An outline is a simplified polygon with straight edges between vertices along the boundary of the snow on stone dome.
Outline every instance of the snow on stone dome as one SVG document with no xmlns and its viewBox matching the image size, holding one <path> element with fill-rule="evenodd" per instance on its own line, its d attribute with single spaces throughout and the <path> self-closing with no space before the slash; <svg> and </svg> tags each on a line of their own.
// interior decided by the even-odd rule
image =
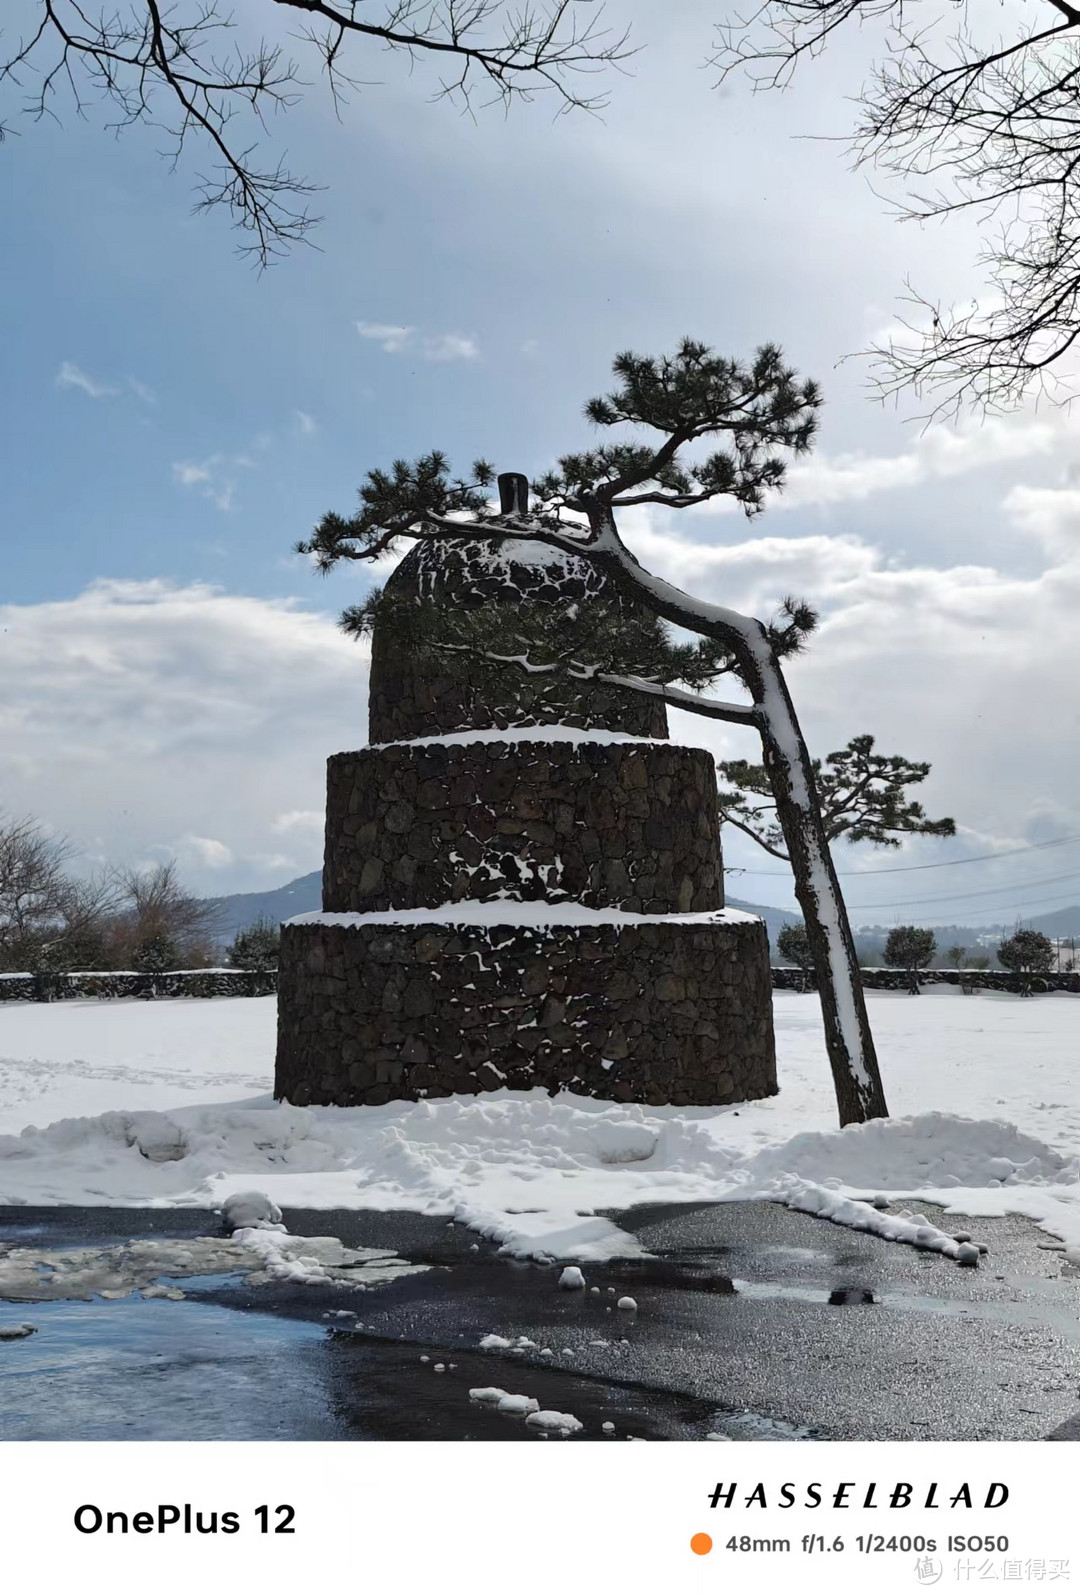
<svg viewBox="0 0 1080 1595">
<path fill-rule="evenodd" d="M 474 602 L 524 599 L 545 603 L 580 600 L 612 592 L 610 582 L 588 558 L 531 539 L 515 539 L 499 542 L 479 539 L 459 542 L 422 541 L 401 561 L 391 579 L 395 586 L 414 581 L 420 598 L 463 598 Z"/>
<path fill-rule="evenodd" d="M 406 605 L 397 609 L 397 635 L 388 635 L 377 619 L 373 638 L 369 698 L 369 742 L 376 745 L 467 731 L 553 724 L 626 733 L 630 737 L 666 739 L 668 731 L 664 702 L 624 689 L 551 675 L 530 675 L 513 665 L 496 664 L 479 657 L 423 650 L 425 605 L 443 604 L 458 609 L 477 609 L 507 604 L 534 604 L 555 612 L 599 599 L 637 611 L 590 560 L 531 540 L 517 538 L 501 545 L 480 539 L 462 541 L 422 540 L 413 547 L 387 580 L 385 595 Z M 417 607 L 416 622 L 408 620 L 410 599 Z"/>
</svg>

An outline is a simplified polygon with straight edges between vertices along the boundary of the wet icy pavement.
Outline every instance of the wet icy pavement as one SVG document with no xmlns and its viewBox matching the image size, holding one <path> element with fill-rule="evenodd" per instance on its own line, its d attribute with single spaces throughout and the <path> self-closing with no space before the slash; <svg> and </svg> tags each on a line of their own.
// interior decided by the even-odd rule
<svg viewBox="0 0 1080 1595">
<path fill-rule="evenodd" d="M 469 1230 L 415 1214 L 285 1212 L 291 1235 L 335 1237 L 372 1270 L 368 1287 L 247 1282 L 211 1214 L 192 1210 L 0 1209 L 0 1276 L 12 1280 L 11 1252 L 35 1258 L 34 1277 L 20 1301 L 0 1300 L 0 1329 L 33 1322 L 33 1336 L 0 1342 L 0 1439 L 285 1439 L 534 1439 L 522 1420 L 469 1400 L 470 1388 L 496 1386 L 582 1420 L 581 1438 L 882 1439 L 1039 1439 L 1080 1409 L 1080 1275 L 1045 1246 L 1045 1236 L 1020 1218 L 965 1223 L 991 1250 L 977 1271 L 772 1205 L 727 1204 L 697 1208 L 637 1208 L 619 1218 L 657 1259 L 585 1266 L 586 1291 L 558 1290 L 558 1268 L 509 1262 Z M 40 1259 L 87 1249 L 123 1275 L 123 1258 L 136 1258 L 143 1288 L 183 1290 L 185 1299 L 32 1299 L 26 1295 L 57 1294 L 56 1275 Z M 512 1344 L 483 1352 L 478 1343 L 492 1333 Z M 638 1303 L 636 1313 L 615 1306 L 628 1293 Z M 191 1272 L 209 1257 L 211 1274 Z M 406 1274 L 402 1261 L 429 1266 Z"/>
</svg>

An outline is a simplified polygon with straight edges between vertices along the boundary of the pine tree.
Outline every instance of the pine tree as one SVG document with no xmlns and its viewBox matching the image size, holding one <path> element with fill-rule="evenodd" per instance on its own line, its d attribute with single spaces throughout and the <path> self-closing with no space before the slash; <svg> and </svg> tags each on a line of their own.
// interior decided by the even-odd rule
<svg viewBox="0 0 1080 1595">
<path fill-rule="evenodd" d="M 159 933 L 150 935 L 137 944 L 132 955 L 132 964 L 135 970 L 145 973 L 155 974 L 176 969 L 179 961 L 179 954 L 176 945 L 169 937 Z"/>
<path fill-rule="evenodd" d="M 1033 976 L 1048 974 L 1052 970 L 1054 962 L 1054 948 L 1048 937 L 1033 929 L 1017 929 L 1013 936 L 1002 942 L 997 950 L 998 961 L 1007 969 L 1019 975 L 1021 980 L 1021 997 L 1031 996 Z"/>
<path fill-rule="evenodd" d="M 774 346 L 763 346 L 749 364 L 718 356 L 704 344 L 686 338 L 674 355 L 657 358 L 623 352 L 614 361 L 615 390 L 586 404 L 586 417 L 599 427 L 629 426 L 657 434 L 660 441 L 624 440 L 567 456 L 533 485 L 537 501 L 530 507 L 525 479 L 503 474 L 498 508 L 488 498 L 496 473 L 486 461 L 476 462 L 470 479 L 452 478 L 446 457 L 438 452 L 368 473 L 352 516 L 328 513 L 297 551 L 313 556 L 317 570 L 327 572 L 343 560 L 373 560 L 405 537 L 455 541 L 533 539 L 588 559 L 627 597 L 647 607 L 658 619 L 702 637 L 730 662 L 730 673 L 749 694 L 749 703 L 724 703 L 646 676 L 603 673 L 604 678 L 705 715 L 756 728 L 762 738 L 762 755 L 817 968 L 826 1040 L 842 1124 L 887 1115 L 849 924 L 818 802 L 815 775 L 780 665 L 786 647 L 801 644 L 809 618 L 800 605 L 774 625 L 697 599 L 646 571 L 621 541 L 616 512 L 645 504 L 682 508 L 729 496 L 751 517 L 763 510 L 767 494 L 783 487 L 786 457 L 806 453 L 814 437 L 821 397 L 814 382 L 799 380 Z M 551 661 L 552 668 L 599 675 L 589 661 Z M 701 446 L 718 438 L 721 446 L 709 453 Z M 531 669 L 527 656 L 514 662 Z"/>
<path fill-rule="evenodd" d="M 874 845 L 897 848 L 902 834 L 955 836 L 956 827 L 953 819 L 930 820 L 919 803 L 907 798 L 905 789 L 926 779 L 932 766 L 898 755 L 886 756 L 874 752 L 874 736 L 864 733 L 852 739 L 844 748 L 828 754 L 824 762 L 815 759 L 813 766 L 825 832 L 830 842 L 842 837 L 849 843 L 868 841 Z M 742 760 L 720 762 L 719 773 L 732 787 L 719 793 L 721 820 L 744 832 L 775 857 L 787 860 L 782 831 L 776 821 L 769 779 L 764 767 Z"/>
<path fill-rule="evenodd" d="M 790 923 L 782 926 L 777 939 L 777 950 L 779 955 L 798 967 L 802 973 L 801 989 L 805 992 L 808 988 L 809 978 L 814 968 L 813 953 L 805 925 L 801 923 Z"/>
<path fill-rule="evenodd" d="M 278 968 L 280 949 L 280 927 L 265 919 L 259 919 L 237 933 L 226 954 L 227 961 L 232 967 L 249 970 L 273 970 Z"/>
<path fill-rule="evenodd" d="M 909 990 L 912 995 L 920 995 L 918 971 L 929 966 L 936 949 L 936 939 L 932 930 L 911 926 L 901 926 L 893 929 L 887 938 L 884 953 L 885 962 L 891 967 L 903 969 L 909 977 Z"/>
</svg>

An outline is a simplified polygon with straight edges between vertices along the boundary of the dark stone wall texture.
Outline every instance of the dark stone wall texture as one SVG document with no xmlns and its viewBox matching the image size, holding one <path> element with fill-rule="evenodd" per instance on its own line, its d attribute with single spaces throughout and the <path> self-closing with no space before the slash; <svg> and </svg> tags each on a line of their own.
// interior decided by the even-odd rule
<svg viewBox="0 0 1080 1595">
<path fill-rule="evenodd" d="M 418 544 L 390 577 L 376 618 L 370 684 L 370 748 L 329 759 L 323 911 L 363 915 L 427 908 L 440 910 L 438 923 L 285 926 L 280 957 L 276 1095 L 297 1103 L 354 1104 L 536 1086 L 640 1103 L 720 1104 L 770 1095 L 776 1088 L 767 940 L 761 923 L 708 924 L 661 917 L 721 909 L 723 896 L 714 764 L 707 752 L 670 745 L 664 703 L 642 694 L 520 669 L 470 652 L 474 644 L 446 634 L 440 606 L 493 610 L 498 635 L 537 637 L 553 627 L 563 640 L 613 626 L 647 657 L 656 620 L 628 603 L 590 562 L 522 541 L 503 547 L 472 541 Z M 629 923 L 454 926 L 455 904 L 504 899 L 641 915 Z M 423 740 L 461 731 L 521 731 L 537 725 L 626 732 L 634 744 L 510 739 L 448 744 Z"/>
<path fill-rule="evenodd" d="M 663 738 L 669 733 L 665 704 L 632 691 L 525 672 L 477 658 L 422 650 L 424 606 L 433 602 L 469 609 L 485 605 L 527 602 L 555 612 L 559 607 L 602 598 L 630 612 L 634 609 L 588 561 L 552 550 L 553 564 L 545 567 L 507 557 L 493 560 L 490 544 L 465 542 L 451 545 L 419 543 L 401 562 L 386 583 L 386 593 L 417 603 L 416 635 L 386 636 L 377 628 L 373 639 L 369 694 L 369 740 L 373 744 L 438 735 L 465 729 L 504 729 L 510 725 L 563 724 L 579 728 L 621 730 L 635 736 Z"/>
<path fill-rule="evenodd" d="M 403 926 L 303 924 L 284 927 L 279 980 L 280 1047 L 276 1093 L 294 1103 L 371 1104 L 508 1088 L 570 1089 L 579 1094 L 647 1104 L 720 1104 L 774 1095 L 776 1085 L 767 940 L 760 922 L 713 925 L 662 921 L 652 924 L 530 928 L 459 926 L 445 923 Z"/>
<path fill-rule="evenodd" d="M 332 912 L 369 912 L 511 896 L 519 900 L 577 901 L 588 907 L 663 914 L 709 910 L 724 906 L 714 763 L 708 752 L 673 745 L 521 742 L 423 746 L 403 745 L 339 754 L 329 759 L 323 905 Z"/>
</svg>

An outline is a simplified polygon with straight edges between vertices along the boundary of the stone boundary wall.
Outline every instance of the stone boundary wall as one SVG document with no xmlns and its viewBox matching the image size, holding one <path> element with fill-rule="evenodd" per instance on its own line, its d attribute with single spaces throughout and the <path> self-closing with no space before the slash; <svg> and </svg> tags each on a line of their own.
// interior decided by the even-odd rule
<svg viewBox="0 0 1080 1595">
<path fill-rule="evenodd" d="M 68 999 L 176 998 L 181 997 L 259 997 L 273 995 L 277 988 L 277 973 L 273 970 L 199 969 L 158 973 L 115 971 L 0 975 L 0 1001 L 28 1001 L 45 1002 Z"/>
<path fill-rule="evenodd" d="M 1008 971 L 963 971 L 930 969 L 919 972 L 919 983 L 924 986 L 942 984 L 954 986 L 969 985 L 978 990 L 1021 991 L 1021 979 Z M 860 971 L 862 986 L 868 990 L 908 990 L 909 980 L 905 972 L 886 968 L 865 968 Z M 1064 973 L 1032 977 L 1031 988 L 1033 992 L 1063 991 L 1080 995 L 1080 973 Z M 797 968 L 772 966 L 772 984 L 774 989 L 801 990 L 805 978 Z"/>
<path fill-rule="evenodd" d="M 274 995 L 278 987 L 277 972 L 224 969 L 169 972 L 154 975 L 134 972 L 80 972 L 37 976 L 29 973 L 0 974 L 0 1002 L 99 998 L 103 1000 L 137 997 L 146 999 L 186 997 L 258 997 Z M 1020 991 L 1019 978 L 1005 971 L 970 971 L 966 981 L 978 990 Z M 907 980 L 903 972 L 886 969 L 862 970 L 863 987 L 870 990 L 907 990 Z M 1031 985 L 1034 992 L 1061 991 L 1080 995 L 1080 973 L 1035 977 Z M 771 966 L 771 987 L 776 990 L 800 990 L 803 978 L 799 970 L 783 966 Z M 953 970 L 928 970 L 920 973 L 920 985 L 961 984 L 961 977 Z"/>
<path fill-rule="evenodd" d="M 477 926 L 426 923 L 418 926 L 296 924 L 283 927 L 275 1095 L 295 1103 L 371 1104 L 508 1088 L 566 1090 L 606 1099 L 657 1104 L 725 1104 L 772 1095 L 777 1091 L 766 936 L 760 921 L 705 926 L 667 921 L 653 925 Z"/>
<path fill-rule="evenodd" d="M 507 896 L 653 914 L 687 913 L 722 908 L 723 896 L 714 760 L 710 753 L 673 744 L 496 741 L 458 744 L 402 744 L 338 754 L 328 760 L 326 838 L 322 907 L 329 912 L 377 912 Z"/>
</svg>

